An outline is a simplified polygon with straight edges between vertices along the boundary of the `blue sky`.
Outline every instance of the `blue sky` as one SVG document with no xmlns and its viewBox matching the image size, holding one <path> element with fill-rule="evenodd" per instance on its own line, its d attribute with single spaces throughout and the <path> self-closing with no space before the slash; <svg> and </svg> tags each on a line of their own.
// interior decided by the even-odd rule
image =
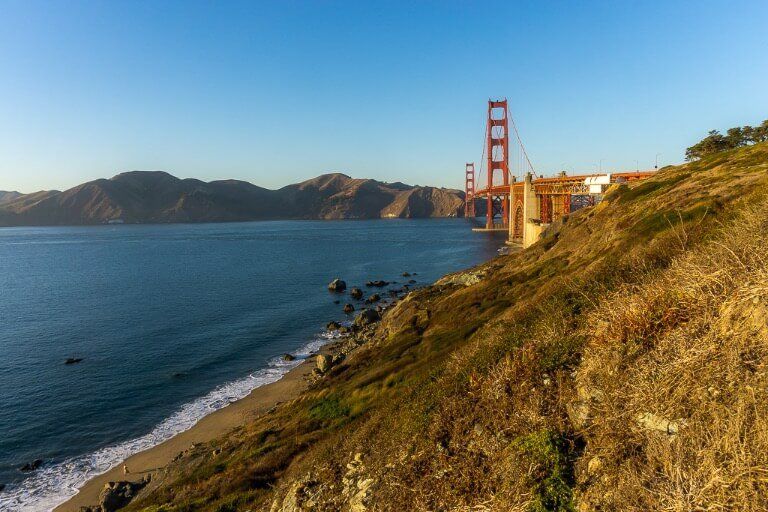
<svg viewBox="0 0 768 512">
<path fill-rule="evenodd" d="M 650 168 L 658 152 L 662 164 L 682 162 L 684 149 L 711 130 L 758 123 L 768 117 L 768 2 L 537 2 L 268 2 L 72 1 L 0 0 L 0 190 L 64 189 L 85 181 L 129 170 L 165 170 L 181 177 L 242 179 L 273 188 L 331 171 L 383 180 L 463 188 L 463 163 L 481 158 L 487 98 L 507 97 L 536 171 L 546 175 L 563 168 L 576 172 L 593 172 L 602 160 L 603 169 Z"/>
</svg>

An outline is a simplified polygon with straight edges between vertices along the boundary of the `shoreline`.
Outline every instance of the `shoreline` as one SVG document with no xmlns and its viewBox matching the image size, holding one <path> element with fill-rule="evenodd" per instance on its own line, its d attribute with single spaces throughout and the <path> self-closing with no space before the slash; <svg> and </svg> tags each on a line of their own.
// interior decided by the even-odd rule
<svg viewBox="0 0 768 512">
<path fill-rule="evenodd" d="M 223 435 L 265 413 L 279 404 L 295 398 L 309 386 L 308 378 L 316 366 L 315 355 L 332 353 L 337 345 L 338 340 L 331 340 L 287 372 L 276 381 L 254 388 L 248 395 L 225 406 L 203 417 L 190 428 L 177 434 L 163 442 L 135 454 L 120 462 L 104 473 L 91 477 L 78 489 L 77 493 L 52 509 L 56 512 L 78 512 L 80 507 L 97 505 L 99 501 L 99 494 L 108 482 L 123 481 L 138 482 L 150 474 L 152 478 L 151 486 L 161 480 L 160 472 L 180 454 L 195 444 L 205 443 Z M 123 464 L 129 468 L 129 474 L 123 474 Z"/>
</svg>

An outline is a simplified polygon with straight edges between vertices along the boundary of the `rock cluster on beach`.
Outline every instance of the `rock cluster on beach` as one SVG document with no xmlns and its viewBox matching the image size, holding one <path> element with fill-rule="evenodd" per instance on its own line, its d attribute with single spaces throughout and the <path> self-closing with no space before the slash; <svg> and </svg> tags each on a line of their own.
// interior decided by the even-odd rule
<svg viewBox="0 0 768 512">
<path fill-rule="evenodd" d="M 121 481 L 106 483 L 99 496 L 99 504 L 94 506 L 81 507 L 80 512 L 112 512 L 120 509 L 126 506 L 135 497 L 138 492 L 150 482 L 150 477 L 149 475 L 137 482 Z"/>
</svg>

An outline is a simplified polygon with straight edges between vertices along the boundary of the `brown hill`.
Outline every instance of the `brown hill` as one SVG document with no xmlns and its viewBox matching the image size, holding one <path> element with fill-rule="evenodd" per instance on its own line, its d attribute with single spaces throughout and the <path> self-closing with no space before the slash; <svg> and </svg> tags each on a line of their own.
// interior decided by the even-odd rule
<svg viewBox="0 0 768 512">
<path fill-rule="evenodd" d="M 14 200 L 22 195 L 22 194 L 16 191 L 0 191 L 0 203 L 5 203 Z"/>
<path fill-rule="evenodd" d="M 329 174 L 276 190 L 268 190 L 243 181 L 229 180 L 206 182 L 194 179 L 180 179 L 164 172 L 135 171 L 120 174 L 112 178 L 91 181 L 62 192 L 51 191 L 15 196 L 0 204 L 0 225 L 61 225 L 100 224 L 110 222 L 141 223 L 198 222 L 219 222 L 267 219 L 359 219 L 386 217 L 434 217 L 457 216 L 462 215 L 463 195 L 460 191 L 427 187 L 413 187 L 399 183 L 389 184 L 367 179 L 355 179 L 340 173 Z"/>
</svg>

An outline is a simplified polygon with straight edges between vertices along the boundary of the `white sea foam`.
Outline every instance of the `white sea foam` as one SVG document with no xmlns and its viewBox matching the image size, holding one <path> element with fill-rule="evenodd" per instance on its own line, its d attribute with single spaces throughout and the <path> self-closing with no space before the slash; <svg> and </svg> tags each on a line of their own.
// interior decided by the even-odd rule
<svg viewBox="0 0 768 512">
<path fill-rule="evenodd" d="M 143 436 L 111 446 L 49 466 L 44 466 L 32 476 L 15 485 L 10 485 L 0 493 L 0 510 L 4 512 L 39 512 L 51 510 L 71 497 L 90 479 L 111 469 L 132 455 L 157 445 L 190 428 L 205 416 L 247 396 L 252 390 L 278 380 L 301 361 L 317 351 L 331 339 L 338 337 L 338 333 L 326 333 L 291 354 L 297 358 L 293 361 L 283 361 L 281 357 L 270 360 L 266 368 L 261 369 L 244 378 L 219 386 L 205 396 L 186 404 Z"/>
</svg>

